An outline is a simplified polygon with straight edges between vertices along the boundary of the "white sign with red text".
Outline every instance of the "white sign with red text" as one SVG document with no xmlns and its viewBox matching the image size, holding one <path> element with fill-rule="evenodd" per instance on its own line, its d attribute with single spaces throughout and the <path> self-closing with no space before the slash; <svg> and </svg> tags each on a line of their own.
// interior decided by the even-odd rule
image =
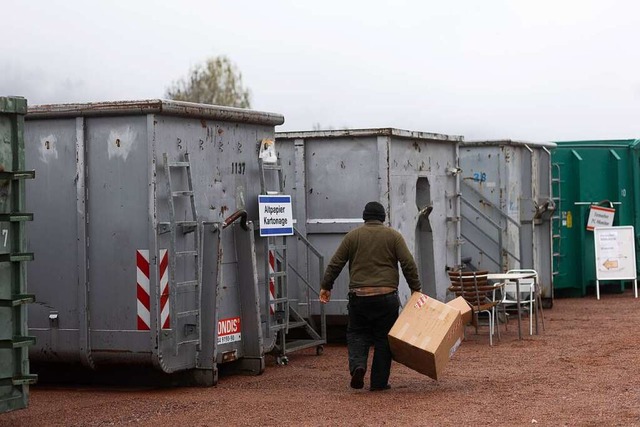
<svg viewBox="0 0 640 427">
<path fill-rule="evenodd" d="M 597 227 L 610 227 L 613 225 L 615 213 L 615 209 L 599 206 L 591 206 L 590 208 L 586 230 L 593 231 Z"/>
<path fill-rule="evenodd" d="M 229 343 L 241 340 L 241 321 L 240 317 L 233 317 L 219 320 L 217 326 L 217 345 Z"/>
</svg>

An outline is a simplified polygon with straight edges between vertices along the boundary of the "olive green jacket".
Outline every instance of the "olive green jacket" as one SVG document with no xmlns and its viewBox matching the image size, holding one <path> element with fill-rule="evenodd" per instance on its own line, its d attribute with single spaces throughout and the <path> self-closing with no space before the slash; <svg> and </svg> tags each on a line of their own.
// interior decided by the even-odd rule
<svg viewBox="0 0 640 427">
<path fill-rule="evenodd" d="M 362 226 L 347 233 L 327 266 L 321 285 L 321 289 L 331 290 L 336 279 L 347 262 L 349 262 L 350 288 L 354 288 L 366 286 L 385 286 L 398 287 L 399 281 L 398 263 L 400 264 L 404 276 L 412 291 L 420 291 L 421 287 L 415 262 L 401 234 L 397 231 L 376 220 L 369 220 Z"/>
</svg>

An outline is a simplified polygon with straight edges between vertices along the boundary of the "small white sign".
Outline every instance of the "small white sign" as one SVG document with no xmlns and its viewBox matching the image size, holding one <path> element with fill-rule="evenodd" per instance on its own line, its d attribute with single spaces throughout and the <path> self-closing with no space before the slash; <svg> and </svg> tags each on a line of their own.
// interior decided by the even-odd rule
<svg viewBox="0 0 640 427">
<path fill-rule="evenodd" d="M 615 213 L 615 208 L 610 208 L 598 206 L 592 206 L 591 205 L 586 230 L 593 231 L 595 227 L 611 227 L 613 224 Z"/>
<path fill-rule="evenodd" d="M 293 221 L 291 199 L 291 195 L 258 195 L 259 210 L 260 236 L 282 236 L 293 235 Z"/>
<path fill-rule="evenodd" d="M 598 280 L 621 280 L 636 279 L 635 235 L 633 226 L 619 226 L 617 227 L 597 227 L 594 231 L 595 257 L 596 265 L 596 275 Z"/>
</svg>

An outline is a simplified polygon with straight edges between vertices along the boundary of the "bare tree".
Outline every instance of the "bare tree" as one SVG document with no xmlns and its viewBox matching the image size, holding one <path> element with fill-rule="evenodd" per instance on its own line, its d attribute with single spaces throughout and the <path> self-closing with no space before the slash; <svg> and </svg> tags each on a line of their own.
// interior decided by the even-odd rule
<svg viewBox="0 0 640 427">
<path fill-rule="evenodd" d="M 241 73 L 233 63 L 225 56 L 218 56 L 207 59 L 204 64 L 199 64 L 192 69 L 187 77 L 172 84 L 166 91 L 166 97 L 175 100 L 235 107 L 250 108 L 250 91 L 243 86 Z"/>
</svg>

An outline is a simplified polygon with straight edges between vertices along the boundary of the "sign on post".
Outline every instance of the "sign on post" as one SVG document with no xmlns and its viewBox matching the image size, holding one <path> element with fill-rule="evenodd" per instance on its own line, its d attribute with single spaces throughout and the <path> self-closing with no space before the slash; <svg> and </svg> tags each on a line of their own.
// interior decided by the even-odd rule
<svg viewBox="0 0 640 427">
<path fill-rule="evenodd" d="M 594 232 L 595 255 L 596 269 L 596 286 L 597 300 L 600 296 L 599 289 L 599 280 L 633 280 L 635 297 L 638 298 L 637 289 L 635 239 L 633 226 L 617 226 L 615 227 L 595 227 Z"/>
<path fill-rule="evenodd" d="M 291 195 L 258 195 L 259 210 L 260 236 L 282 236 L 293 235 L 293 221 L 291 199 Z"/>
<path fill-rule="evenodd" d="M 614 218 L 615 214 L 615 209 L 606 207 L 591 205 L 586 229 L 592 231 L 597 227 L 609 227 L 613 225 Z"/>
</svg>

